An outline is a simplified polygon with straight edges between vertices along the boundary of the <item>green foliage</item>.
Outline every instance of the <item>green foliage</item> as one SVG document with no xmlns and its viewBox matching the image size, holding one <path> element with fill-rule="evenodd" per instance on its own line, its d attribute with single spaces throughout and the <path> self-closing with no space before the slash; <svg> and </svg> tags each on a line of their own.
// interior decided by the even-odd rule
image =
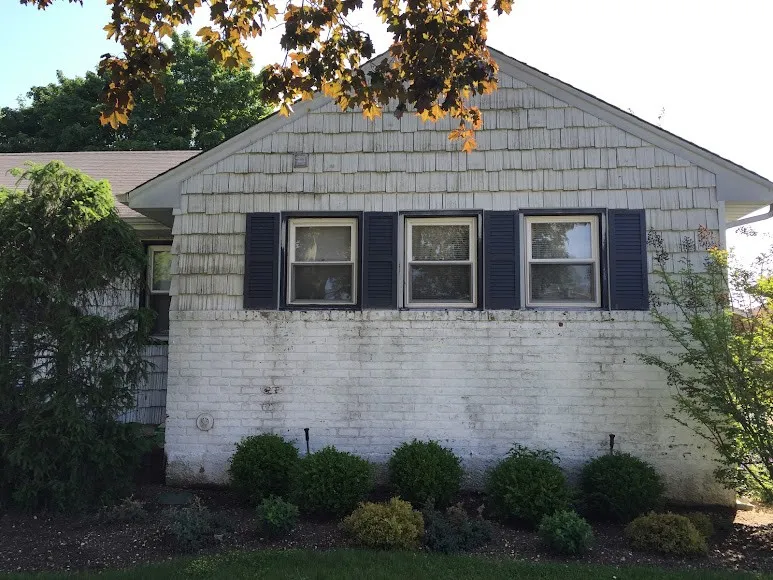
<svg viewBox="0 0 773 580">
<path fill-rule="evenodd" d="M 554 451 L 540 450 L 532 450 L 516 445 L 511 449 L 510 454 L 489 473 L 486 489 L 494 509 L 501 518 L 512 519 L 533 527 L 537 526 L 543 517 L 568 508 L 570 500 L 570 491 L 563 473 L 557 464 L 558 458 Z"/>
<path fill-rule="evenodd" d="M 26 184 L 26 190 L 5 191 L 0 202 L 0 417 L 0 493 L 24 508 L 78 509 L 94 503 L 106 503 L 126 492 L 141 455 L 151 444 L 136 425 L 120 424 L 114 419 L 134 405 L 133 388 L 146 377 L 147 365 L 143 358 L 153 314 L 145 309 L 111 309 L 109 303 L 120 303 L 125 293 L 135 291 L 145 266 L 145 253 L 131 228 L 118 218 L 108 183 L 97 182 L 57 161 L 16 173 Z"/>
<path fill-rule="evenodd" d="M 442 508 L 451 503 L 458 493 L 460 488 L 462 475 L 461 461 L 450 449 L 442 447 L 437 441 L 422 442 L 415 439 L 411 442 L 403 444 L 395 449 L 388 463 L 389 482 L 399 496 L 415 505 L 423 505 L 429 501 Z"/>
<path fill-rule="evenodd" d="M 115 504 L 105 508 L 104 514 L 107 521 L 112 522 L 136 522 L 146 520 L 149 514 L 144 505 L 141 501 L 136 500 L 132 497 L 127 497 Z"/>
<path fill-rule="evenodd" d="M 424 521 L 421 513 L 413 510 L 411 504 L 398 498 L 393 498 L 387 503 L 363 503 L 343 520 L 343 529 L 354 538 L 357 543 L 367 547 L 376 548 L 385 548 L 408 549 L 417 547 L 424 530 Z"/>
<path fill-rule="evenodd" d="M 711 517 L 703 512 L 690 512 L 683 515 L 693 524 L 693 525 L 704 538 L 709 539 L 714 536 L 715 530 Z"/>
<path fill-rule="evenodd" d="M 373 466 L 365 460 L 347 452 L 341 452 L 330 446 L 306 456 L 301 460 L 299 474 L 294 496 L 302 511 L 319 516 L 341 516 L 353 510 L 358 503 L 364 499 L 373 487 Z"/>
<path fill-rule="evenodd" d="M 472 519 L 461 505 L 448 507 L 445 512 L 427 508 L 423 512 L 425 524 L 424 540 L 425 544 L 430 550 L 448 554 L 473 550 L 486 544 L 491 539 L 493 532 L 492 524 L 479 515 Z"/>
<path fill-rule="evenodd" d="M 285 498 L 289 496 L 294 478 L 296 477 L 299 464 L 298 450 L 293 444 L 284 440 L 281 436 L 273 434 L 262 434 L 244 438 L 236 446 L 236 451 L 230 462 L 229 471 L 233 487 L 250 501 L 256 504 L 265 498 L 274 495 Z"/>
<path fill-rule="evenodd" d="M 277 497 L 270 497 L 265 499 L 258 505 L 256 514 L 260 531 L 272 537 L 279 537 L 288 534 L 295 526 L 297 522 L 299 513 L 298 507 Z"/>
<path fill-rule="evenodd" d="M 616 454 L 597 457 L 583 467 L 580 477 L 580 485 L 583 496 L 584 507 L 590 516 L 599 519 L 627 522 L 639 515 L 658 508 L 662 505 L 662 496 L 664 489 L 662 478 L 650 464 L 629 454 Z"/>
<path fill-rule="evenodd" d="M 641 360 L 663 369 L 674 392 L 674 409 L 668 416 L 687 427 L 712 444 L 720 459 L 716 474 L 720 482 L 739 492 L 756 496 L 765 501 L 773 499 L 773 392 L 773 294 L 773 251 L 769 250 L 757 257 L 750 266 L 741 265 L 732 254 L 717 248 L 710 232 L 702 227 L 698 245 L 691 239 L 682 240 L 680 251 L 684 256 L 674 264 L 659 235 L 651 231 L 648 239 L 656 255 L 654 272 L 659 281 L 652 303 L 653 316 L 671 338 L 675 348 L 665 356 L 641 354 Z"/>
<path fill-rule="evenodd" d="M 197 497 L 191 506 L 168 510 L 166 514 L 167 518 L 166 528 L 179 550 L 188 552 L 197 550 L 204 546 L 213 539 L 216 528 L 216 523 L 213 516 L 206 506 L 202 505 Z"/>
<path fill-rule="evenodd" d="M 271 111 L 260 99 L 261 83 L 259 77 L 247 67 L 227 69 L 209 57 L 205 48 L 188 33 L 172 36 L 171 52 L 175 60 L 161 75 L 160 82 L 165 94 L 164 100 L 157 100 L 151 87 L 146 87 L 137 92 L 133 114 L 128 124 L 116 130 L 100 125 L 99 114 L 104 108 L 101 95 L 105 85 L 105 77 L 88 71 L 84 77 L 68 78 L 58 71 L 56 83 L 31 88 L 27 94 L 28 99 L 20 102 L 17 108 L 6 107 L 0 110 L 0 152 L 52 151 L 182 149 L 209 149 L 245 130 Z"/>
<path fill-rule="evenodd" d="M 682 556 L 694 556 L 705 555 L 708 549 L 705 539 L 687 517 L 670 513 L 664 514 L 651 513 L 639 517 L 630 522 L 625 529 L 625 536 L 633 548 L 638 550 L 655 552 L 669 555 Z"/>
<path fill-rule="evenodd" d="M 474 96 L 493 92 L 497 85 L 497 65 L 486 46 L 489 3 L 457 2 L 406 2 L 384 0 L 372 6 L 392 37 L 390 57 L 373 62 L 367 71 L 361 66 L 376 53 L 371 35 L 351 23 L 357 21 L 356 11 L 364 6 L 357 2 L 324 3 L 295 0 L 284 3 L 248 0 L 208 0 L 205 9 L 201 2 L 192 0 L 110 0 L 113 18 L 105 27 L 108 37 L 121 44 L 122 56 L 104 55 L 99 67 L 108 80 L 103 101 L 109 105 L 100 118 L 114 127 L 127 123 L 139 91 L 150 83 L 162 94 L 164 86 L 160 77 L 176 56 L 164 42 L 179 26 L 191 23 L 200 7 L 210 22 L 196 32 L 205 44 L 208 56 L 229 67 L 250 67 L 251 54 L 244 42 L 262 34 L 281 11 L 283 20 L 280 44 L 286 54 L 283 65 L 275 64 L 263 70 L 264 94 L 285 115 L 289 115 L 295 102 L 312 98 L 315 92 L 323 92 L 345 110 L 360 107 L 366 118 L 375 119 L 389 102 L 398 102 L 396 114 L 402 115 L 410 106 L 422 120 L 454 119 L 450 139 L 463 139 L 465 152 L 476 146 L 471 132 L 483 126 L 481 110 L 469 102 Z M 512 0 L 494 0 L 490 6 L 499 14 L 511 11 Z M 53 0 L 19 0 L 44 10 Z"/>
<path fill-rule="evenodd" d="M 592 528 L 583 518 L 573 511 L 561 511 L 553 514 L 544 516 L 539 526 L 538 531 L 542 543 L 551 550 L 561 555 L 578 556 L 585 554 L 593 544 L 594 540 Z"/>
</svg>

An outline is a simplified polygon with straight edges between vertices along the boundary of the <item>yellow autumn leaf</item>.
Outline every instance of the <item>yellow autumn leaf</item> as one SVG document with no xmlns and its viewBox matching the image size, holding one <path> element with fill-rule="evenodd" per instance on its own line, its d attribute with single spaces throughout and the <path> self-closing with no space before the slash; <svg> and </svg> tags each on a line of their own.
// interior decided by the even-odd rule
<svg viewBox="0 0 773 580">
<path fill-rule="evenodd" d="M 467 153 L 471 152 L 477 148 L 477 143 L 473 136 L 469 136 L 465 141 L 462 150 Z"/>
<path fill-rule="evenodd" d="M 382 112 L 380 107 L 373 105 L 363 108 L 363 117 L 371 121 L 372 121 L 376 118 L 381 116 Z"/>
</svg>

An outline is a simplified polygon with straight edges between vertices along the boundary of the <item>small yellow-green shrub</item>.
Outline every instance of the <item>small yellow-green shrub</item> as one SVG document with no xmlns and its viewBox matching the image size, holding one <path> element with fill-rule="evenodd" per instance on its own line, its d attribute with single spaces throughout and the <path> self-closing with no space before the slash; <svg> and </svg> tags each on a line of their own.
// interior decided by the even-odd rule
<svg viewBox="0 0 773 580">
<path fill-rule="evenodd" d="M 700 512 L 691 512 L 684 515 L 689 519 L 693 525 L 701 534 L 704 538 L 709 539 L 714 535 L 714 526 L 712 520 L 707 514 Z"/>
<path fill-rule="evenodd" d="M 661 514 L 651 513 L 634 519 L 625 529 L 625 537 L 635 549 L 679 556 L 699 556 L 707 553 L 707 547 L 706 540 L 687 517 L 671 513 Z"/>
<path fill-rule="evenodd" d="M 361 503 L 358 508 L 343 521 L 343 529 L 354 538 L 356 542 L 366 547 L 381 548 L 393 548 L 404 549 L 417 547 L 424 531 L 424 521 L 421 513 L 413 510 L 411 504 L 398 498 L 393 498 L 387 503 Z"/>
</svg>

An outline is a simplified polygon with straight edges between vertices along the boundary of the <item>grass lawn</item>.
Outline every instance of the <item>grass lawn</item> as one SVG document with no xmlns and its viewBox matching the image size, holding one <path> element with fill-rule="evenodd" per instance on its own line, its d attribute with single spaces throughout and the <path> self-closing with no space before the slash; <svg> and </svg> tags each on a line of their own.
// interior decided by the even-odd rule
<svg viewBox="0 0 773 580">
<path fill-rule="evenodd" d="M 377 552 L 361 550 L 336 550 L 332 551 L 291 550 L 277 551 L 236 552 L 193 559 L 185 558 L 123 571 L 109 571 L 100 573 L 60 574 L 28 574 L 0 575 L 0 578 L 19 580 L 26 578 L 46 579 L 67 578 L 138 579 L 161 580 L 180 578 L 280 580 L 377 580 L 381 579 L 496 580 L 637 580 L 662 579 L 709 580 L 766 578 L 770 576 L 701 570 L 693 571 L 679 571 L 649 568 L 620 568 L 569 563 L 565 564 L 548 563 L 536 564 L 468 556 L 445 556 L 436 554 L 405 552 Z"/>
</svg>

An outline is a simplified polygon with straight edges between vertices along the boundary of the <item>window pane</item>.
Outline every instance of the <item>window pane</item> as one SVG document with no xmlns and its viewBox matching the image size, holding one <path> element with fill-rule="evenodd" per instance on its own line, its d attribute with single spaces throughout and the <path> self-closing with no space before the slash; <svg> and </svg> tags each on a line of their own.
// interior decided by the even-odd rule
<svg viewBox="0 0 773 580">
<path fill-rule="evenodd" d="M 532 222 L 531 226 L 532 242 L 532 259 L 592 259 L 592 247 L 591 226 L 590 222 L 580 222 L 566 223 L 556 222 L 552 223 Z"/>
<path fill-rule="evenodd" d="M 169 314 L 171 297 L 169 295 L 159 294 L 150 295 L 148 307 L 155 312 L 156 316 L 153 326 L 152 333 L 154 335 L 168 335 L 169 331 Z"/>
<path fill-rule="evenodd" d="M 590 264 L 577 265 L 573 264 L 531 264 L 531 300 L 546 302 L 596 302 L 594 265 Z"/>
<path fill-rule="evenodd" d="M 157 291 L 169 291 L 171 280 L 171 251 L 153 251 L 152 257 L 153 261 L 152 269 L 153 275 L 152 286 L 152 290 Z"/>
<path fill-rule="evenodd" d="M 304 262 L 345 261 L 351 261 L 351 226 L 334 226 L 330 227 L 320 226 L 304 227 L 295 228 L 296 242 L 295 261 Z"/>
<path fill-rule="evenodd" d="M 414 225 L 412 229 L 412 259 L 418 261 L 468 260 L 470 254 L 469 241 L 470 225 Z"/>
<path fill-rule="evenodd" d="M 292 296 L 293 301 L 323 301 L 352 302 L 352 279 L 352 265 L 293 265 Z"/>
<path fill-rule="evenodd" d="M 410 301 L 415 302 L 453 302 L 468 303 L 472 302 L 472 267 L 468 265 L 412 265 L 410 275 Z"/>
</svg>

